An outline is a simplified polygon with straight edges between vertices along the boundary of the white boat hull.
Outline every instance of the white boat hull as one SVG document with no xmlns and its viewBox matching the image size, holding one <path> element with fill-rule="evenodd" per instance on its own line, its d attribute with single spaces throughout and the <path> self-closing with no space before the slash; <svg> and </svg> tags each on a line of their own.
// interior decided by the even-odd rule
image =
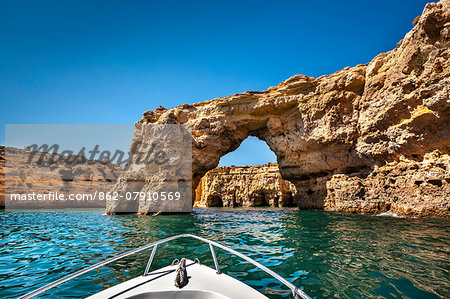
<svg viewBox="0 0 450 299">
<path fill-rule="evenodd" d="M 111 298 L 132 298 L 136 299 L 151 298 L 183 298 L 187 299 L 191 298 L 208 299 L 243 298 L 268 298 L 244 283 L 226 274 L 217 274 L 215 269 L 196 263 L 191 260 L 186 260 L 186 268 L 188 279 L 188 283 L 182 289 L 175 286 L 176 271 L 179 266 L 175 265 L 168 266 L 154 271 L 145 276 L 139 276 L 102 291 L 89 297 L 90 299 Z"/>
</svg>

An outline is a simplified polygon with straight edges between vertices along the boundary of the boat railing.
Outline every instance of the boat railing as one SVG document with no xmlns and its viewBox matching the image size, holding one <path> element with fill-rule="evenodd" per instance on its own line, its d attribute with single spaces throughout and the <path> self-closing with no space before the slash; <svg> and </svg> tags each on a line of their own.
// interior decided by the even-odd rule
<svg viewBox="0 0 450 299">
<path fill-rule="evenodd" d="M 210 249 L 216 270 L 217 274 L 221 274 L 221 272 L 214 249 L 216 247 L 226 251 L 245 260 L 273 277 L 290 289 L 294 298 L 311 298 L 302 290 L 297 287 L 287 280 L 265 266 L 245 255 L 228 247 L 211 240 L 190 234 L 181 234 L 160 240 L 120 254 L 93 265 L 85 268 L 61 278 L 55 281 L 26 294 L 19 298 L 30 298 L 73 279 L 90 271 L 131 255 L 148 249 L 153 248 L 143 274 L 144 276 L 148 275 L 154 257 L 157 249 L 158 245 L 172 241 L 181 238 L 193 238 L 209 244 Z"/>
</svg>

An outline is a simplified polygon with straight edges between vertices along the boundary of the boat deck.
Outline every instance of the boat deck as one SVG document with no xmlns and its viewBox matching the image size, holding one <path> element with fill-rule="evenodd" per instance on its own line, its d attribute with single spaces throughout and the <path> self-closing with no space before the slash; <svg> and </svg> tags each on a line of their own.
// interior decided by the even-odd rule
<svg viewBox="0 0 450 299">
<path fill-rule="evenodd" d="M 140 276 L 127 281 L 102 291 L 89 297 L 90 299 L 109 298 L 185 298 L 206 298 L 210 299 L 229 298 L 268 298 L 244 283 L 226 274 L 217 274 L 215 270 L 207 266 L 196 263 L 191 260 L 186 260 L 186 268 L 188 279 L 188 283 L 182 288 L 177 288 L 174 284 L 178 265 L 171 265 L 154 271 L 145 276 Z"/>
</svg>

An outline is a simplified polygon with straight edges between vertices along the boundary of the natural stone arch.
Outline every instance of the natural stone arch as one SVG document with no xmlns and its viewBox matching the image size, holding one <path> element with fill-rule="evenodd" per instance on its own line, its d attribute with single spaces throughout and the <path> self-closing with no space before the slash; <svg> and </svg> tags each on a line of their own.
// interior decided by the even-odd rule
<svg viewBox="0 0 450 299">
<path fill-rule="evenodd" d="M 302 208 L 323 208 L 323 186 L 317 189 L 317 178 L 327 176 L 335 171 L 349 167 L 357 168 L 366 163 L 368 159 L 361 159 L 352 150 L 357 125 L 352 104 L 361 98 L 364 80 L 364 66 L 358 66 L 349 74 L 344 72 L 330 76 L 335 82 L 345 79 L 350 82 L 338 89 L 327 81 L 301 76 L 296 76 L 265 92 L 249 92 L 193 105 L 185 105 L 169 110 L 160 107 L 154 111 L 147 111 L 140 123 L 180 124 L 192 133 L 192 159 L 193 184 L 194 190 L 205 173 L 218 166 L 221 157 L 237 149 L 244 140 L 252 135 L 264 141 L 276 155 L 282 177 L 300 187 L 296 193 L 310 201 L 299 201 Z M 348 116 L 348 122 L 335 124 L 330 122 L 337 117 L 335 113 L 343 113 L 344 109 Z M 347 160 L 330 159 L 340 154 L 346 156 Z M 319 90 L 325 95 L 317 94 Z M 329 111 L 322 111 L 329 107 Z M 321 127 L 319 131 L 314 128 Z"/>
<path fill-rule="evenodd" d="M 193 137 L 193 178 L 195 187 L 206 172 L 217 167 L 222 156 L 237 149 L 248 136 L 254 136 L 264 141 L 275 154 L 283 178 L 299 186 L 310 181 L 330 174 L 338 168 L 359 167 L 367 162 L 351 152 L 357 123 L 337 125 L 340 136 L 333 136 L 334 128 L 328 123 L 335 111 L 323 113 L 317 109 L 298 107 L 303 100 L 309 107 L 308 100 L 319 97 L 314 94 L 320 86 L 316 80 L 302 76 L 297 76 L 284 82 L 278 87 L 268 91 L 259 93 L 251 92 L 203 103 L 188 105 L 165 111 L 161 110 L 152 115 L 162 112 L 158 119 L 162 123 L 167 123 L 160 119 L 166 117 L 190 129 Z M 347 108 L 349 114 L 353 113 L 352 101 L 361 98 L 362 87 L 351 83 L 349 90 L 331 91 L 332 95 L 323 97 L 322 106 L 333 105 L 336 100 L 340 101 L 339 110 Z M 323 190 L 314 190 L 314 194 L 302 194 L 303 188 L 299 188 L 301 197 L 314 198 L 303 208 L 323 208 Z M 344 162 L 337 159 L 327 159 L 338 154 L 354 155 L 354 158 Z M 356 80 L 361 79 L 364 68 L 359 66 L 351 76 Z M 312 128 L 316 126 L 313 122 L 323 122 L 323 132 L 317 132 Z M 326 139 L 343 139 L 336 144 Z M 190 115 L 203 115 L 191 120 Z M 309 191 L 315 187 L 307 187 Z M 184 123 L 184 116 L 188 116 Z"/>
<path fill-rule="evenodd" d="M 436 150 L 447 155 L 450 151 L 450 105 L 448 100 L 450 92 L 449 50 L 448 45 L 450 26 L 450 1 L 442 1 L 437 4 L 428 4 L 416 26 L 407 34 L 398 47 L 389 52 L 380 54 L 367 64 L 344 69 L 333 74 L 314 78 L 296 75 L 274 87 L 262 92 L 247 92 L 190 105 L 186 104 L 169 110 L 162 108 L 145 112 L 139 124 L 179 124 L 192 133 L 192 169 L 194 190 L 203 175 L 217 166 L 221 157 L 234 150 L 249 136 L 255 136 L 263 140 L 276 155 L 282 177 L 296 184 L 299 208 L 325 208 L 364 212 L 391 209 L 403 210 L 408 204 L 399 204 L 392 200 L 392 194 L 378 190 L 377 184 L 383 184 L 384 176 L 377 176 L 376 168 L 393 161 L 399 162 L 403 156 L 418 160 Z M 448 212 L 448 200 L 441 206 L 438 201 L 431 209 Z M 134 136 L 137 140 L 146 136 Z"/>
</svg>

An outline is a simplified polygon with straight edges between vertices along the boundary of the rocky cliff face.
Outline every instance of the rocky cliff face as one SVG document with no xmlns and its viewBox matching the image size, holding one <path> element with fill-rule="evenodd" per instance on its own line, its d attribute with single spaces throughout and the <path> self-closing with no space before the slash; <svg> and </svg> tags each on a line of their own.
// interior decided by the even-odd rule
<svg viewBox="0 0 450 299">
<path fill-rule="evenodd" d="M 333 74 L 314 78 L 301 75 L 295 75 L 277 86 L 261 92 L 247 92 L 191 105 L 185 104 L 169 110 L 162 108 L 145 112 L 139 124 L 179 124 L 192 132 L 193 178 L 195 188 L 207 171 L 216 167 L 221 157 L 237 148 L 250 135 L 265 141 L 276 155 L 282 177 L 295 184 L 297 205 L 303 209 L 318 208 L 375 213 L 384 212 L 392 209 L 402 214 L 449 216 L 449 199 L 450 105 L 449 101 L 450 83 L 450 0 L 445 0 L 438 3 L 427 4 L 417 24 L 392 51 L 380 54 L 367 64 L 348 67 Z M 150 138 L 137 132 L 134 138 L 134 142 Z"/>
<path fill-rule="evenodd" d="M 392 162 L 380 167 L 375 166 L 367 176 L 355 174 L 336 174 L 326 178 L 326 187 L 327 193 L 324 203 L 324 208 L 333 210 L 369 213 L 388 211 L 400 215 L 425 216 L 437 216 L 448 217 L 450 197 L 450 156 L 436 151 L 425 155 L 421 161 L 412 160 L 402 157 L 397 161 Z"/>
<path fill-rule="evenodd" d="M 77 208 L 97 207 L 100 208 L 105 207 L 105 200 L 79 201 L 74 200 L 58 201 L 27 201 L 19 202 L 10 200 L 6 202 L 5 197 L 5 190 L 9 193 L 26 194 L 36 193 L 43 194 L 51 192 L 57 192 L 66 196 L 70 194 L 79 194 L 83 195 L 101 192 L 108 192 L 114 185 L 117 179 L 124 171 L 124 169 L 110 163 L 98 161 L 80 161 L 77 163 L 65 163 L 70 160 L 65 156 L 54 154 L 38 152 L 33 152 L 28 150 L 12 148 L 7 148 L 7 152 L 5 155 L 5 147 L 0 146 L 0 208 L 5 208 L 5 202 L 8 208 Z"/>
<path fill-rule="evenodd" d="M 219 167 L 209 171 L 205 175 L 201 180 L 196 190 L 194 207 L 246 207 L 263 206 L 282 207 L 295 205 L 293 200 L 296 191 L 295 186 L 291 183 L 282 179 L 277 164 L 270 164 L 266 165 L 256 166 Z"/>
</svg>

